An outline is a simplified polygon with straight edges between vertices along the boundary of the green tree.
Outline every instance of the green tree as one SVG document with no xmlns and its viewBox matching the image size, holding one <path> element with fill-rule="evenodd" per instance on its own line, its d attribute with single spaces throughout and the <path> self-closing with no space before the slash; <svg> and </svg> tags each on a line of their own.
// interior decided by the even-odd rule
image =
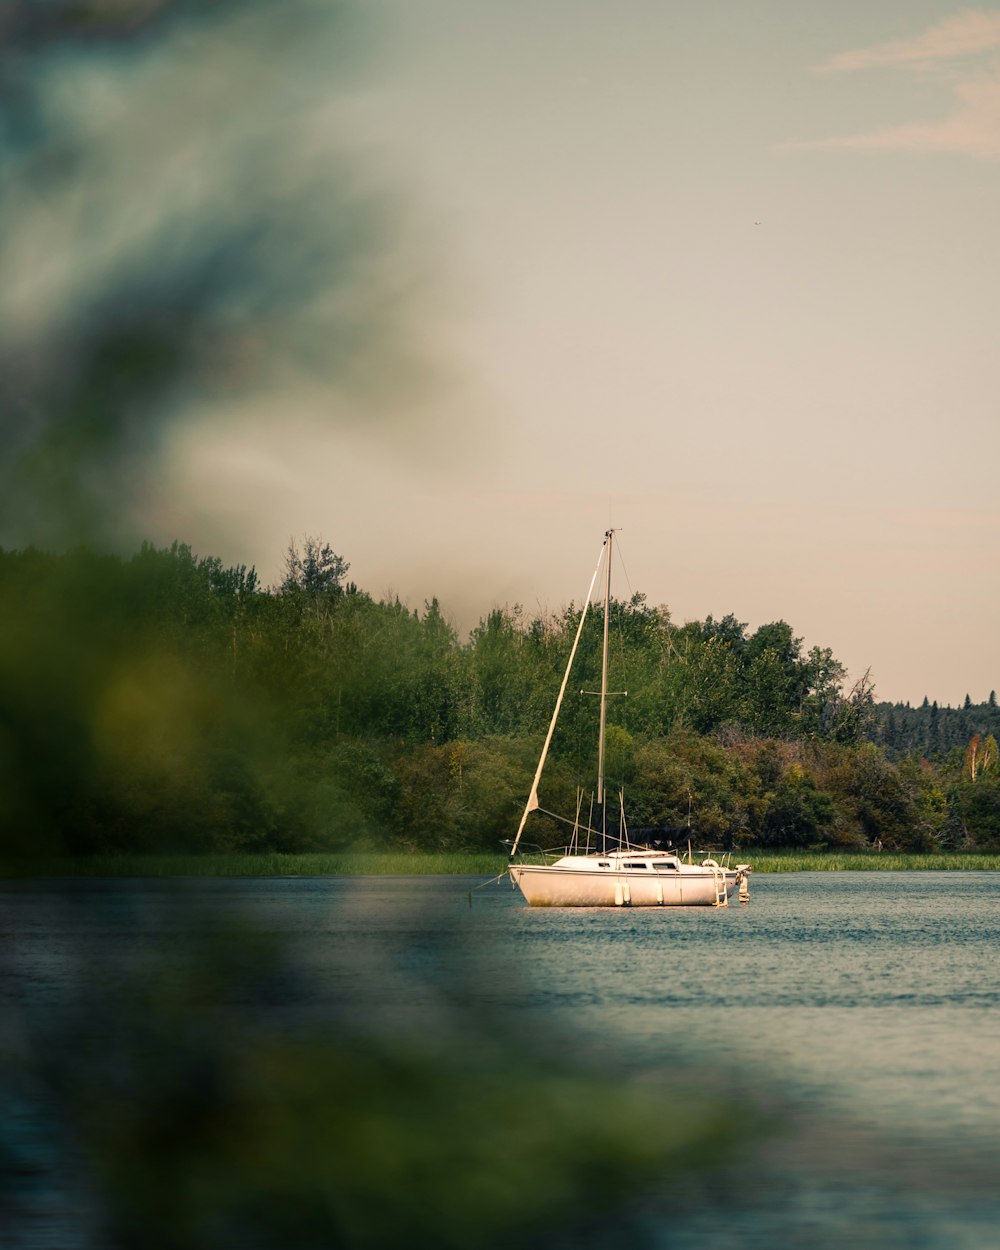
<svg viewBox="0 0 1000 1250">
<path fill-rule="evenodd" d="M 741 719 L 746 709 L 741 703 L 742 677 L 741 660 L 729 641 L 718 635 L 704 636 L 696 622 L 674 632 L 670 660 L 663 665 L 660 686 L 664 710 L 664 728 L 674 730 L 690 729 L 702 733 L 711 732 L 723 723 Z"/>
<path fill-rule="evenodd" d="M 631 824 L 661 830 L 679 845 L 690 836 L 695 845 L 730 847 L 746 823 L 739 799 L 745 789 L 740 762 L 715 742 L 690 730 L 675 730 L 669 736 L 635 743 L 635 776 L 627 796 Z"/>
<path fill-rule="evenodd" d="M 762 840 L 769 846 L 803 847 L 825 841 L 827 832 L 834 820 L 834 803 L 831 795 L 818 789 L 815 780 L 799 765 L 794 765 L 779 782 L 775 790 L 769 795 L 763 819 Z"/>
<path fill-rule="evenodd" d="M 313 599 L 323 595 L 337 595 L 341 593 L 344 579 L 350 567 L 350 563 L 332 550 L 331 545 L 319 539 L 308 536 L 304 539 L 301 554 L 295 541 L 290 542 L 285 559 L 285 572 L 280 589 L 283 594 L 299 592 Z"/>
<path fill-rule="evenodd" d="M 475 737 L 536 732 L 542 729 L 547 718 L 544 704 L 550 696 L 547 687 L 551 671 L 538 635 L 526 629 L 521 608 L 516 605 L 513 609 L 494 609 L 471 633 L 467 649 L 468 661 L 468 689 L 463 718 L 463 731 Z"/>
<path fill-rule="evenodd" d="M 974 783 L 967 781 L 956 788 L 955 797 L 958 815 L 961 823 L 967 847 L 980 851 L 1000 852 L 1000 776 L 995 772 Z"/>
<path fill-rule="evenodd" d="M 845 807 L 868 843 L 889 850 L 920 850 L 924 848 L 914 810 L 915 794 L 907 779 L 874 744 L 866 743 L 841 752 L 833 772 L 836 787 L 841 793 Z"/>
</svg>

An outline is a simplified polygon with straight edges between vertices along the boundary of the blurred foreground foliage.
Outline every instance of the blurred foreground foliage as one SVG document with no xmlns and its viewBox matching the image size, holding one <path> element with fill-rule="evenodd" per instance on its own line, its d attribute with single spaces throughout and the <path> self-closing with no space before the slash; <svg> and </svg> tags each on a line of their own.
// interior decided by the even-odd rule
<svg viewBox="0 0 1000 1250">
<path fill-rule="evenodd" d="M 491 611 L 463 644 L 432 599 L 419 613 L 394 600 L 378 601 L 347 580 L 349 566 L 327 546 L 308 540 L 304 554 L 292 551 L 281 588 L 263 590 L 253 569 L 195 556 L 184 544 L 160 550 L 147 544 L 126 560 L 81 549 L 58 556 L 31 549 L 0 552 L 0 825 L 5 853 L 280 852 L 418 849 L 433 852 L 491 850 L 515 827 L 579 615 L 573 605 L 554 616 L 529 618 L 519 609 Z M 731 617 L 679 625 L 639 596 L 612 604 L 612 687 L 630 692 L 612 703 L 608 742 L 609 779 L 626 787 L 629 825 L 671 838 L 720 846 L 875 848 L 901 851 L 1000 850 L 1000 781 L 995 740 L 987 733 L 937 756 L 888 754 L 878 742 L 871 687 L 866 681 L 845 692 L 843 667 L 819 647 L 806 654 L 788 624 L 777 622 L 750 633 Z M 543 807 L 573 814 L 577 785 L 587 790 L 595 771 L 595 700 L 570 693 L 558 728 L 543 789 Z M 592 688 L 599 671 L 600 609 L 583 635 L 578 688 Z M 563 840 L 561 827 L 537 814 L 529 827 L 530 840 L 549 845 Z"/>
</svg>

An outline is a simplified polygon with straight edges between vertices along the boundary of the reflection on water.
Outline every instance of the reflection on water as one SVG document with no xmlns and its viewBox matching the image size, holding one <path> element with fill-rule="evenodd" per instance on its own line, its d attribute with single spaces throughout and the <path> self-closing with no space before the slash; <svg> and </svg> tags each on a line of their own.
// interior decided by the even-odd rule
<svg viewBox="0 0 1000 1250">
<path fill-rule="evenodd" d="M 395 1070 L 400 1092 L 379 1112 L 387 1135 L 370 1147 L 380 1169 L 401 1158 L 394 1195 L 423 1154 L 430 1174 L 451 1170 L 438 1215 L 409 1230 L 409 1242 L 497 1245 L 526 1239 L 552 1216 L 510 1156 L 520 1154 L 575 1196 L 630 1173 L 643 1176 L 627 1211 L 610 1204 L 635 1245 L 716 1248 L 793 1246 L 994 1247 L 1000 1202 L 993 1194 L 1000 1136 L 1000 1058 L 991 1034 L 1000 998 L 1000 881 L 995 874 L 793 874 L 755 878 L 749 908 L 533 911 L 505 884 L 467 893 L 474 879 L 418 878 L 21 882 L 0 891 L 2 1042 L 10 1073 L 0 1155 L 8 1184 L 4 1209 L 17 1246 L 99 1247 L 102 1232 L 85 1156 L 111 1147 L 83 1141 L 79 1168 L 57 1130 L 60 1098 L 77 1099 L 76 1084 L 59 1058 L 78 1045 L 94 1089 L 146 1090 L 174 1100 L 199 1071 L 191 1105 L 236 1105 L 255 1134 L 266 1123 L 295 1143 L 311 1097 L 332 1107 L 331 1125 L 308 1138 L 323 1189 L 329 1158 L 350 1169 L 343 1138 L 371 1136 L 373 1095 Z M 255 1240 L 254 1224 L 241 1225 L 243 1245 L 393 1244 L 397 1224 L 357 1225 L 357 1209 L 344 1199 L 333 1240 L 316 1235 L 322 1221 Z M 206 1147 L 203 1127 L 166 1149 L 145 1117 L 131 1138 L 173 1162 Z M 245 1095 L 255 1082 L 285 1090 L 295 1128 Z M 539 1204 L 532 1222 L 504 1224 L 496 1208 L 510 1199 L 505 1183 Z M 157 1189 L 118 1227 L 123 1245 L 164 1197 Z M 460 1089 L 465 1103 L 487 1093 L 471 1124 L 441 1109 Z M 247 1174 L 267 1189 L 278 1163 L 266 1150 Z M 228 1036 L 234 1051 L 217 1072 L 198 1059 Z M 613 1244 L 622 1224 L 604 1223 L 591 1217 L 591 1244 Z M 128 1044 L 118 1035 L 124 1010 L 158 1022 L 159 1034 L 131 1023 Z M 139 1054 L 164 1055 L 164 1020 L 175 1081 Z M 333 1052 L 314 1047 L 339 1038 L 340 1085 L 329 1077 Z M 528 1091 L 536 1103 L 513 1122 L 505 1110 Z M 231 1147 L 210 1137 L 206 1166 Z M 245 1056 L 243 1086 L 223 1078 Z M 625 1159 L 637 1136 L 651 1142 L 648 1152 Z M 406 1042 L 406 1058 L 386 1051 L 386 1039 Z M 621 1100 L 580 1110 L 620 1088 Z M 358 1164 L 353 1188 L 374 1183 Z M 343 1092 L 346 1083 L 362 1091 L 354 1104 Z"/>
</svg>

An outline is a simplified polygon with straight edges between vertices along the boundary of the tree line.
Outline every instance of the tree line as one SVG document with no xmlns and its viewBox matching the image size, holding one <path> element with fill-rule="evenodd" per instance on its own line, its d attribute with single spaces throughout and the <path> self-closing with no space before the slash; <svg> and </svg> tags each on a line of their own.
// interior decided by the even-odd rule
<svg viewBox="0 0 1000 1250">
<path fill-rule="evenodd" d="M 144 546 L 126 559 L 81 549 L 58 555 L 33 550 L 0 551 L 0 828 L 6 852 L 291 851 L 356 848 L 493 849 L 516 827 L 580 614 L 577 604 L 552 615 L 530 615 L 518 606 L 490 610 L 463 642 L 432 599 L 415 611 L 395 599 L 376 599 L 348 579 L 350 565 L 325 542 L 290 547 L 281 585 L 265 589 L 253 569 L 195 555 L 187 545 Z M 887 718 L 867 676 L 850 686 L 830 649 L 805 647 L 783 620 L 751 630 L 732 616 L 680 624 L 640 595 L 609 605 L 611 689 L 629 692 L 609 702 L 608 790 L 623 788 L 629 828 L 718 847 L 797 846 L 1000 849 L 1000 780 L 994 733 L 979 730 L 936 751 L 888 740 Z M 599 683 L 603 610 L 596 608 L 582 637 L 574 678 L 552 746 L 542 797 L 546 810 L 588 814 L 596 769 L 596 701 L 584 692 Z M 552 816 L 535 815 L 527 836 L 545 846 L 565 840 Z"/>
<path fill-rule="evenodd" d="M 876 725 L 875 740 L 884 745 L 891 757 L 896 758 L 915 752 L 931 758 L 938 758 L 958 748 L 964 749 L 976 734 L 983 738 L 1000 735 L 1000 709 L 995 691 L 991 691 L 986 702 L 974 704 L 968 693 L 957 707 L 941 706 L 925 697 L 920 705 L 912 708 L 909 703 L 878 703 L 875 708 Z"/>
</svg>

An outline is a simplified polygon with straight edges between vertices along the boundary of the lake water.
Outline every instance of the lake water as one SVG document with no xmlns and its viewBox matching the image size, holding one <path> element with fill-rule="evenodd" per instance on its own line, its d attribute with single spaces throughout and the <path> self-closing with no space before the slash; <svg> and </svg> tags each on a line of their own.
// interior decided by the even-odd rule
<svg viewBox="0 0 1000 1250">
<path fill-rule="evenodd" d="M 998 873 L 787 873 L 753 877 L 751 904 L 720 909 L 529 909 L 507 883 L 483 887 L 473 878 L 295 878 L 254 880 L 9 882 L 0 885 L 0 1039 L 15 1068 L 30 1061 L 35 1039 L 73 1027 L 82 1003 L 110 1011 L 149 968 L 160 981 L 229 915 L 280 946 L 280 968 L 263 991 L 248 988 L 237 967 L 199 1008 L 238 1030 L 266 1021 L 289 1033 L 343 1025 L 420 1038 L 463 1009 L 497 1020 L 512 1040 L 550 1037 L 553 1063 L 586 1060 L 629 1075 L 675 1070 L 728 1092 L 734 1118 L 761 1106 L 780 1109 L 784 1130 L 727 1171 L 740 1196 L 738 1203 L 687 1212 L 646 1229 L 648 1244 L 714 1250 L 840 1245 L 921 1250 L 992 1250 L 1000 1244 L 1000 883 Z M 62 1167 L 31 1094 L 14 1097 L 6 1117 L 7 1155 L 21 1162 L 22 1194 L 8 1206 L 10 1245 L 29 1250 L 97 1250 L 85 1195 L 70 1195 L 52 1174 Z M 245 960 L 259 961 L 259 949 L 249 944 Z"/>
</svg>

